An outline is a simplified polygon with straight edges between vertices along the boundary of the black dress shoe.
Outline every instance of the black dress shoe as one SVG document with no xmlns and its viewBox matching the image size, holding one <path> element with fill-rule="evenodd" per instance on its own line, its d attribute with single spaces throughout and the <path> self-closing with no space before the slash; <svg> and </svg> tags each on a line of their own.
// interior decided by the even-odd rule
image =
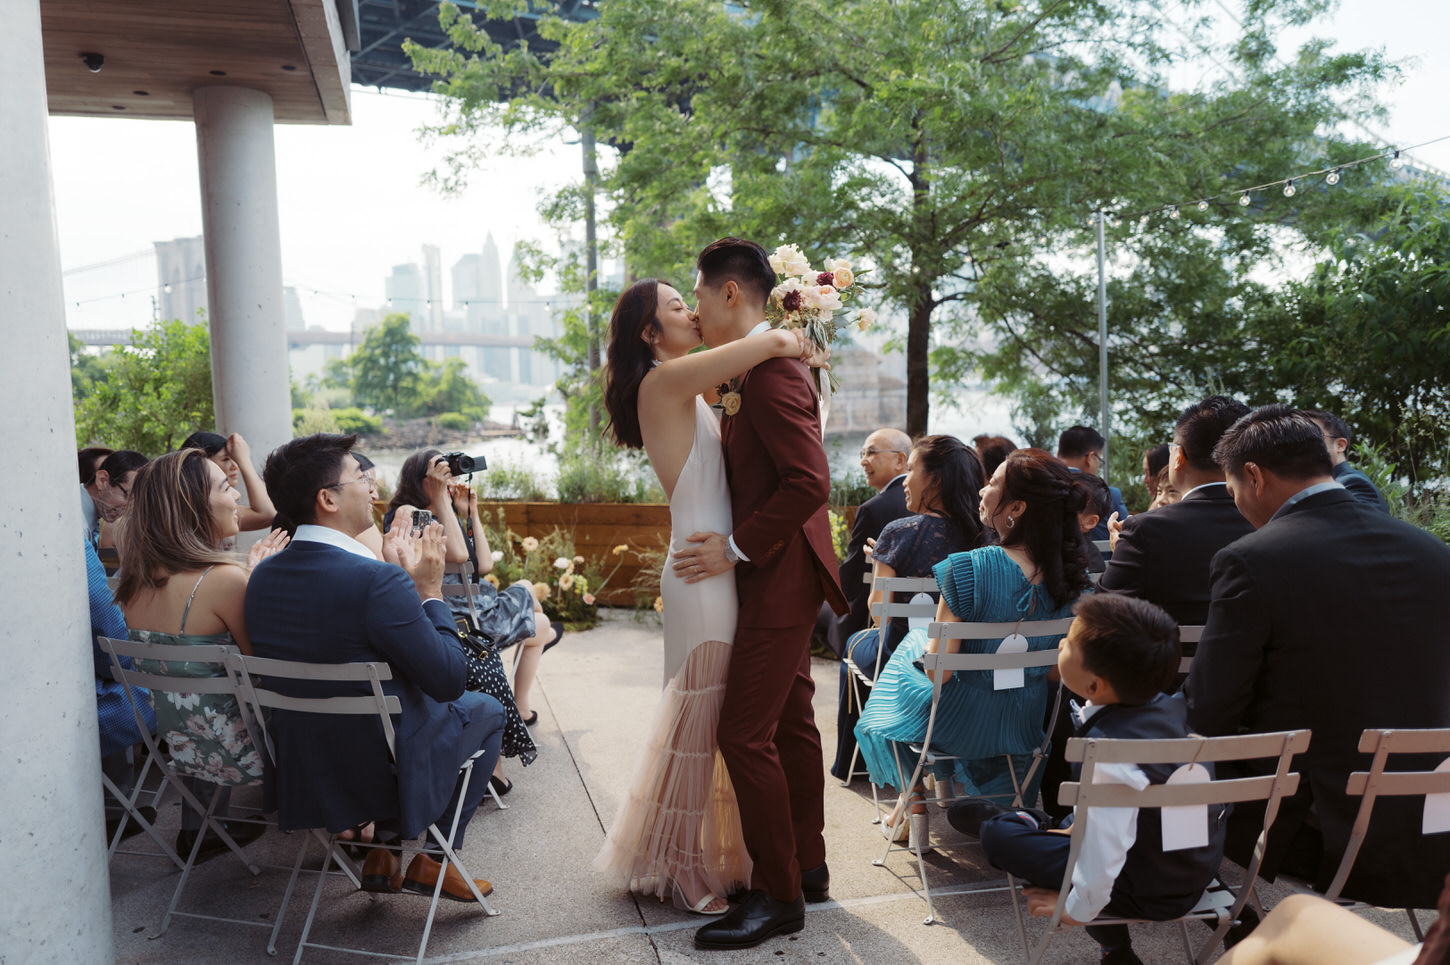
<svg viewBox="0 0 1450 965">
<path fill-rule="evenodd" d="M 751 948 L 774 936 L 799 932 L 804 928 L 804 898 L 799 896 L 792 902 L 780 902 L 761 890 L 750 890 L 742 902 L 719 919 L 698 929 L 695 935 L 696 948 L 726 950 Z"/>
<path fill-rule="evenodd" d="M 952 827 L 965 834 L 975 837 L 980 836 L 981 826 L 989 819 L 1001 814 L 1020 812 L 1030 815 L 1041 830 L 1052 829 L 1054 825 L 1049 815 L 1045 812 L 1031 808 L 1015 808 L 1004 806 L 989 798 L 978 797 L 966 799 L 951 806 L 948 811 L 947 818 Z"/>
<path fill-rule="evenodd" d="M 829 892 L 830 876 L 827 864 L 823 862 L 819 867 L 801 871 L 801 880 L 802 896 L 806 902 L 815 903 L 829 901 Z"/>
</svg>

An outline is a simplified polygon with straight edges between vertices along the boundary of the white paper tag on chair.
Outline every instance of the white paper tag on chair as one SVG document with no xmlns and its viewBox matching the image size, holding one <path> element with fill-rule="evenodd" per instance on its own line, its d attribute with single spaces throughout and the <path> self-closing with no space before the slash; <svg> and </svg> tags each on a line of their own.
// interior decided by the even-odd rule
<svg viewBox="0 0 1450 965">
<path fill-rule="evenodd" d="M 1424 804 L 1422 834 L 1427 835 L 1450 831 L 1450 792 L 1425 795 Z M 1450 757 L 1435 769 L 1436 773 L 1450 773 Z"/>
<path fill-rule="evenodd" d="M 1209 842 L 1208 805 L 1161 807 L 1162 851 L 1167 852 L 1206 846 Z M 1194 763 L 1179 767 L 1170 775 L 1165 783 L 1170 786 L 1209 783 L 1212 779 L 1207 769 L 1201 764 Z"/>
<path fill-rule="evenodd" d="M 1023 668 L 1015 668 L 994 670 L 994 690 L 1019 689 L 1025 687 L 1025 674 Z M 1017 633 L 1012 633 L 1003 639 L 996 652 L 1000 654 L 1011 653 L 1024 653 L 1028 651 L 1029 646 L 1027 638 Z"/>
<path fill-rule="evenodd" d="M 908 630 L 918 630 L 926 631 L 933 620 L 931 617 L 910 617 L 907 622 Z M 913 596 L 909 602 L 913 605 L 930 604 L 934 602 L 929 593 L 919 592 Z"/>
</svg>

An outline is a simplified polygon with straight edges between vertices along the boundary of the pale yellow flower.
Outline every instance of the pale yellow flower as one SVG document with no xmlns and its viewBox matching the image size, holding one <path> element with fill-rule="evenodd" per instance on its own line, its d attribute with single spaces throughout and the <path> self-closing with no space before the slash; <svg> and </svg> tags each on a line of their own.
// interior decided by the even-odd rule
<svg viewBox="0 0 1450 965">
<path fill-rule="evenodd" d="M 501 585 L 497 577 L 491 573 L 484 575 L 484 579 L 497 589 Z"/>
<path fill-rule="evenodd" d="M 621 555 L 625 553 L 628 548 L 627 544 L 621 544 L 614 547 L 613 551 L 614 555 Z"/>
<path fill-rule="evenodd" d="M 521 545 L 525 552 L 532 552 L 538 549 L 539 545 L 539 541 L 534 537 L 530 536 L 525 538 L 521 541 Z"/>
<path fill-rule="evenodd" d="M 540 582 L 534 583 L 534 590 L 536 599 L 541 600 L 547 599 L 551 592 L 551 588 L 548 583 Z"/>
<path fill-rule="evenodd" d="M 841 267 L 835 269 L 833 273 L 835 287 L 839 289 L 849 288 L 854 282 L 854 276 L 849 268 Z"/>
<path fill-rule="evenodd" d="M 826 271 L 836 272 L 843 269 L 849 272 L 852 267 L 849 260 L 842 258 L 827 259 L 824 266 Z"/>
<path fill-rule="evenodd" d="M 734 416 L 741 408 L 742 400 L 740 393 L 736 392 L 727 392 L 721 399 L 722 406 L 725 414 L 728 416 Z"/>
<path fill-rule="evenodd" d="M 875 311 L 869 308 L 864 308 L 858 313 L 857 325 L 859 330 L 865 332 L 870 326 L 874 325 L 877 319 L 877 315 Z"/>
<path fill-rule="evenodd" d="M 663 613 L 664 605 L 662 597 L 657 597 L 653 605 L 656 612 Z"/>
<path fill-rule="evenodd" d="M 572 574 L 566 573 L 559 578 L 558 584 L 561 591 L 568 591 L 574 586 L 575 578 Z"/>
<path fill-rule="evenodd" d="M 573 558 L 573 562 L 577 565 L 581 565 L 585 563 L 585 558 L 581 555 L 577 555 Z"/>
</svg>

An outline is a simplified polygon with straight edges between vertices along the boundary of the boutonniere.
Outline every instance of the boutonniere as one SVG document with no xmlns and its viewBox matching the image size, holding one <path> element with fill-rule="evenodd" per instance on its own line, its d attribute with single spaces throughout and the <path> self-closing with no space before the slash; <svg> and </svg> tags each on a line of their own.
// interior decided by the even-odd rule
<svg viewBox="0 0 1450 965">
<path fill-rule="evenodd" d="M 713 405 L 712 408 L 723 413 L 724 416 L 732 416 L 738 413 L 743 399 L 739 390 L 739 377 L 715 386 L 715 391 L 720 401 Z"/>
</svg>

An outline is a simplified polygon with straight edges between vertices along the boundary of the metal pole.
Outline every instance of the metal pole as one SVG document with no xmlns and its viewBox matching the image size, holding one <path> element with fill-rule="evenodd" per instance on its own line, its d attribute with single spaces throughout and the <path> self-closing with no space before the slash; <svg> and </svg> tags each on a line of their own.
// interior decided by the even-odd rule
<svg viewBox="0 0 1450 965">
<path fill-rule="evenodd" d="M 1102 457 L 1101 473 L 1105 483 L 1109 478 L 1109 463 L 1111 448 L 1110 421 L 1108 393 L 1107 304 L 1105 266 L 1105 216 L 1101 209 L 1097 213 L 1096 223 L 1098 284 L 1098 321 L 1100 410 L 1101 432 L 1107 442 Z"/>
<path fill-rule="evenodd" d="M 581 128 L 581 141 L 583 153 L 583 168 L 586 189 L 585 200 L 586 319 L 589 339 L 588 360 L 590 376 L 595 377 L 601 368 L 600 335 L 598 328 L 598 320 L 593 302 L 597 286 L 597 251 L 595 194 L 598 178 L 598 171 L 595 150 L 595 138 L 590 124 L 586 122 Z M 590 416 L 591 442 L 598 439 L 601 430 L 599 408 L 591 404 Z"/>
</svg>

